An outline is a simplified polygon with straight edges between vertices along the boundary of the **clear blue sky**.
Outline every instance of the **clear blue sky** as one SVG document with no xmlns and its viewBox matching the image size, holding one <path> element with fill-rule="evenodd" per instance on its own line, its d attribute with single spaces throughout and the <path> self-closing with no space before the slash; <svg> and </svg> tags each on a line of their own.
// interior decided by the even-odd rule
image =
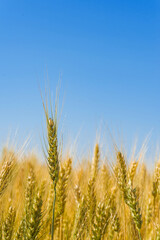
<svg viewBox="0 0 160 240">
<path fill-rule="evenodd" d="M 31 145 L 38 144 L 41 133 L 41 127 L 43 120 L 43 112 L 39 89 L 39 84 L 43 92 L 48 71 L 51 92 L 55 93 L 60 75 L 61 78 L 60 103 L 64 97 L 62 120 L 64 126 L 63 131 L 69 138 L 74 139 L 80 130 L 79 145 L 84 146 L 95 141 L 97 127 L 102 126 L 102 132 L 107 134 L 106 125 L 112 131 L 122 132 L 125 140 L 130 142 L 137 136 L 142 141 L 152 129 L 152 134 L 150 145 L 155 144 L 160 141 L 160 1 L 139 0 L 131 1 L 126 0 L 98 1 L 77 1 L 73 0 L 64 1 L 56 0 L 36 1 L 9 0 L 0 2 L 0 117 L 0 143 L 7 139 L 10 132 L 14 133 L 18 128 L 18 139 L 23 139 L 30 134 L 33 138 Z"/>
</svg>

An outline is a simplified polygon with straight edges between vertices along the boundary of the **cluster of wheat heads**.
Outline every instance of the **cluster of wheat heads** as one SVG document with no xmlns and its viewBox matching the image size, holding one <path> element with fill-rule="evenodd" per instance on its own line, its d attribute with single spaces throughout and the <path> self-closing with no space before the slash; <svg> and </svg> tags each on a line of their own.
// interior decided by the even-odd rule
<svg viewBox="0 0 160 240">
<path fill-rule="evenodd" d="M 47 136 L 45 144 L 46 149 L 45 153 L 46 163 L 40 163 L 37 159 L 35 155 L 31 154 L 19 157 L 15 152 L 5 149 L 2 152 L 0 164 L 0 240 L 70 240 L 103 240 L 108 239 L 123 240 L 140 240 L 144 239 L 152 240 L 156 240 L 160 239 L 160 161 L 156 164 L 154 172 L 148 171 L 145 164 L 142 164 L 141 157 L 137 159 L 133 156 L 130 163 L 121 151 L 116 150 L 112 155 L 112 160 L 102 156 L 100 149 L 99 144 L 95 145 L 92 159 L 87 158 L 79 164 L 73 164 L 74 156 L 62 157 L 58 142 L 57 125 L 57 119 L 53 115 L 50 119 L 48 112 L 49 109 L 45 108 L 47 132 Z"/>
<path fill-rule="evenodd" d="M 56 144 L 51 137 L 52 144 L 48 145 L 48 166 L 44 163 L 39 163 L 35 155 L 29 154 L 23 157 L 22 161 L 18 160 L 18 156 L 13 152 L 6 149 L 2 152 L 0 166 L 0 239 L 5 240 L 26 240 L 39 239 L 50 240 L 53 238 L 62 240 L 71 239 L 93 239 L 97 240 L 102 239 L 125 239 L 127 240 L 146 239 L 160 240 L 160 162 L 157 162 L 153 173 L 147 170 L 146 166 L 137 160 L 134 160 L 129 163 L 121 152 L 116 152 L 114 164 L 109 164 L 109 160 L 103 159 L 98 143 L 95 147 L 92 160 L 88 159 L 78 164 L 71 164 L 75 160 L 69 156 L 59 160 L 58 147 L 58 141 Z M 52 132 L 54 125 L 51 120 L 48 123 Z M 53 132 L 48 136 L 54 136 Z M 57 160 L 57 164 L 52 162 Z M 54 213 L 54 222 L 53 219 L 53 211 Z M 54 149 L 57 145 L 57 150 Z"/>
</svg>

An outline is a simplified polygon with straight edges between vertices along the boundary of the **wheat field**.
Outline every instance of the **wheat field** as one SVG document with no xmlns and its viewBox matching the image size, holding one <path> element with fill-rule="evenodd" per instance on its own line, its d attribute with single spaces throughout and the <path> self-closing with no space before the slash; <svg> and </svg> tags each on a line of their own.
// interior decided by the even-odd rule
<svg viewBox="0 0 160 240">
<path fill-rule="evenodd" d="M 145 162 L 145 157 L 142 162 L 143 151 L 137 157 L 133 154 L 130 160 L 126 156 L 122 151 L 115 149 L 112 160 L 107 157 L 103 157 L 101 153 L 101 149 L 98 143 L 94 146 L 92 157 L 87 157 L 79 163 L 75 164 L 73 156 L 62 157 L 59 148 L 59 144 L 57 134 L 57 122 L 55 117 L 50 118 L 47 110 L 45 108 L 47 136 L 45 144 L 46 149 L 45 154 L 46 162 L 40 163 L 35 154 L 29 154 L 21 156 L 17 153 L 7 148 L 4 148 L 1 155 L 0 168 L 0 239 L 5 240 L 32 240 L 36 239 L 53 240 L 51 239 L 66 240 L 70 239 L 76 240 L 80 239 L 102 240 L 109 239 L 122 240 L 151 239 L 156 240 L 160 239 L 160 162 L 156 161 L 154 171 L 148 171 Z"/>
</svg>

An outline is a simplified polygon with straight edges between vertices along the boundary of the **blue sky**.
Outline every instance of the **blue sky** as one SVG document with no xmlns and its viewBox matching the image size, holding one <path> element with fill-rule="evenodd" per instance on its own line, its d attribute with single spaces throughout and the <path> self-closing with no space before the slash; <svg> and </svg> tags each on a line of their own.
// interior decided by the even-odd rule
<svg viewBox="0 0 160 240">
<path fill-rule="evenodd" d="M 44 118 L 39 89 L 39 84 L 44 94 L 45 82 L 49 82 L 50 89 L 54 96 L 59 79 L 61 79 L 60 98 L 60 106 L 63 101 L 62 125 L 65 138 L 67 143 L 74 140 L 79 133 L 78 144 L 81 149 L 95 142 L 97 128 L 101 128 L 102 135 L 108 135 L 107 128 L 114 134 L 119 132 L 123 135 L 125 142 L 129 145 L 137 136 L 140 144 L 152 129 L 150 147 L 160 141 L 160 23 L 160 2 L 147 0 L 123 1 L 86 1 L 59 1 L 36 1 L 8 0 L 0 2 L 0 109 L 1 113 L 0 124 L 0 144 L 5 141 L 10 133 L 14 134 L 18 128 L 17 140 L 21 141 L 29 135 L 32 136 L 31 146 L 38 145 L 40 148 L 40 141 L 42 125 Z"/>
</svg>

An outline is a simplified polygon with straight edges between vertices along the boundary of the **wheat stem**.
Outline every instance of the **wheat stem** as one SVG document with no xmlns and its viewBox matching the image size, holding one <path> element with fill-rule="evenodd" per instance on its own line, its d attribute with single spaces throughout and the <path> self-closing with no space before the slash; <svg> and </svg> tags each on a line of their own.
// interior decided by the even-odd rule
<svg viewBox="0 0 160 240">
<path fill-rule="evenodd" d="M 51 234 L 51 240 L 54 240 L 54 225 L 55 213 L 55 209 L 56 195 L 56 184 L 54 187 L 54 194 L 53 207 L 52 220 Z"/>
</svg>

